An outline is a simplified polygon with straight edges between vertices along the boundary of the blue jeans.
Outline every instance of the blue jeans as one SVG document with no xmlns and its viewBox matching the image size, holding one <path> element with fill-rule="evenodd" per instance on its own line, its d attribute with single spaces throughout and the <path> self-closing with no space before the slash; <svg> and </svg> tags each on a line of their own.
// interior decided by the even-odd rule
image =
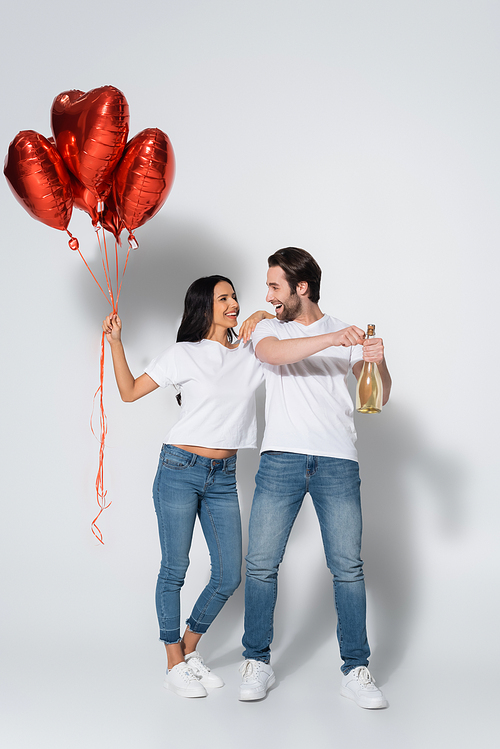
<svg viewBox="0 0 500 749">
<path fill-rule="evenodd" d="M 189 554 L 196 517 L 199 517 L 210 555 L 211 565 L 210 580 L 200 595 L 187 622 L 191 631 L 204 634 L 229 597 L 237 588 L 241 579 L 241 525 L 236 483 L 236 456 L 221 460 L 205 458 L 170 445 L 163 445 L 153 488 L 154 503 L 157 516 L 162 556 L 156 591 L 156 604 L 161 640 L 170 645 L 180 641 L 180 593 L 189 563 Z"/>
<path fill-rule="evenodd" d="M 333 576 L 334 596 L 338 619 L 337 632 L 344 674 L 358 666 L 367 666 L 370 653 L 366 632 L 366 603 L 363 564 L 360 558 L 362 525 L 360 495 L 360 481 L 357 461 L 283 452 L 268 451 L 262 454 L 256 481 L 256 488 L 250 517 L 245 596 L 245 610 L 244 657 L 270 662 L 270 647 L 273 637 L 273 621 L 277 592 L 277 575 L 291 530 L 306 493 L 310 493 L 319 522 L 328 567 Z"/>
</svg>

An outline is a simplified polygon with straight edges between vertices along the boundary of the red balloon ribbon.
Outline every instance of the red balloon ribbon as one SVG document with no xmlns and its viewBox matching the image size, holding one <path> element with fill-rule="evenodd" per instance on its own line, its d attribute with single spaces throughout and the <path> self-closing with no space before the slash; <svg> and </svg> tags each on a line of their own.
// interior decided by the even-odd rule
<svg viewBox="0 0 500 749">
<path fill-rule="evenodd" d="M 91 531 L 100 543 L 104 544 L 102 533 L 97 522 L 103 511 L 109 507 L 111 502 L 106 503 L 107 492 L 104 487 L 104 455 L 107 430 L 107 419 L 104 408 L 103 395 L 105 347 L 104 341 L 105 337 L 103 332 L 101 338 L 101 343 L 99 373 L 99 385 L 94 395 L 90 427 L 93 434 L 99 442 L 99 453 L 98 470 L 95 483 L 97 502 L 100 510 L 91 524 Z M 130 246 L 128 249 L 120 281 L 119 274 L 118 244 L 115 240 L 114 264 L 115 276 L 115 292 L 113 288 L 113 262 L 109 259 L 104 231 L 101 229 L 97 231 L 102 263 L 107 289 L 107 295 L 80 251 L 79 253 L 87 268 L 106 299 L 111 306 L 113 315 L 118 312 L 118 304 L 121 292 L 123 280 L 130 254 Z M 93 424 L 96 400 L 99 408 L 99 429 L 97 434 Z M 102 230 L 102 241 L 99 235 Z"/>
</svg>

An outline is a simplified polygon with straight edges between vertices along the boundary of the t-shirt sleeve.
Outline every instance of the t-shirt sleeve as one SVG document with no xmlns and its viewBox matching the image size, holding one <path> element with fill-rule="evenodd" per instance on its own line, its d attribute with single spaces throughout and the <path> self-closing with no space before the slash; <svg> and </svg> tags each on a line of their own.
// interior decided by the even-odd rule
<svg viewBox="0 0 500 749">
<path fill-rule="evenodd" d="M 240 344 L 240 346 L 243 345 L 244 350 L 248 352 L 252 359 L 252 361 L 260 378 L 260 382 L 264 382 L 264 373 L 263 366 L 259 359 L 255 356 L 255 347 L 252 339 L 244 344 Z"/>
<path fill-rule="evenodd" d="M 349 364 L 351 369 L 357 362 L 363 360 L 363 346 L 361 344 L 351 347 L 350 360 Z"/>
<path fill-rule="evenodd" d="M 254 349 L 260 341 L 267 337 L 278 337 L 276 328 L 276 324 L 275 320 L 265 319 L 258 323 L 255 329 L 252 334 L 251 339 Z"/>
<path fill-rule="evenodd" d="M 174 345 L 164 351 L 158 356 L 146 367 L 145 371 L 161 388 L 177 384 L 177 375 L 175 357 L 176 346 Z"/>
</svg>

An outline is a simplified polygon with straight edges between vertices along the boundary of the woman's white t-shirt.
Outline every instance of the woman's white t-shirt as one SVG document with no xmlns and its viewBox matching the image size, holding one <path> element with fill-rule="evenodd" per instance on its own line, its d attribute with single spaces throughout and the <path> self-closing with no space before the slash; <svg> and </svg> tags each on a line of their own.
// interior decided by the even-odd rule
<svg viewBox="0 0 500 749">
<path fill-rule="evenodd" d="M 234 449 L 256 447 L 257 434 L 255 400 L 255 391 L 263 380 L 262 366 L 254 354 L 253 345 L 249 342 L 230 349 L 213 340 L 204 339 L 196 343 L 186 342 L 176 343 L 164 351 L 149 364 L 145 371 L 160 387 L 172 385 L 181 392 L 182 398 L 179 420 L 170 430 L 166 438 L 165 443 L 189 445 L 220 449 Z"/>
</svg>

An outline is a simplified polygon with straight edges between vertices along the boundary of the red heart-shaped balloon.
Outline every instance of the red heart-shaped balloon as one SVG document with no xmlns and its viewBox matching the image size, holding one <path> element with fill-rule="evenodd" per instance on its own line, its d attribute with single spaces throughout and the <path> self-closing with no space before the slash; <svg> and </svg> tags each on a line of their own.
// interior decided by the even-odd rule
<svg viewBox="0 0 500 749">
<path fill-rule="evenodd" d="M 127 141 L 129 126 L 129 109 L 128 104 L 122 92 L 111 86 L 104 86 L 85 93 L 78 90 L 66 91 L 58 95 L 54 100 L 51 110 L 51 125 L 57 147 L 67 167 L 88 190 L 100 201 L 104 200 L 111 189 L 112 173 L 121 157 Z"/>
<path fill-rule="evenodd" d="M 127 144 L 123 157 L 115 172 L 113 180 L 113 191 L 118 215 L 126 228 L 130 233 L 154 216 L 164 204 L 172 187 L 175 173 L 175 158 L 171 143 L 167 135 L 158 128 L 149 128 L 140 132 Z"/>
<path fill-rule="evenodd" d="M 58 151 L 45 137 L 34 131 L 26 130 L 19 133 L 10 145 L 5 163 L 4 172 L 12 191 L 17 199 L 32 217 L 55 229 L 66 230 L 72 214 L 73 198 L 69 175 Z"/>
</svg>

